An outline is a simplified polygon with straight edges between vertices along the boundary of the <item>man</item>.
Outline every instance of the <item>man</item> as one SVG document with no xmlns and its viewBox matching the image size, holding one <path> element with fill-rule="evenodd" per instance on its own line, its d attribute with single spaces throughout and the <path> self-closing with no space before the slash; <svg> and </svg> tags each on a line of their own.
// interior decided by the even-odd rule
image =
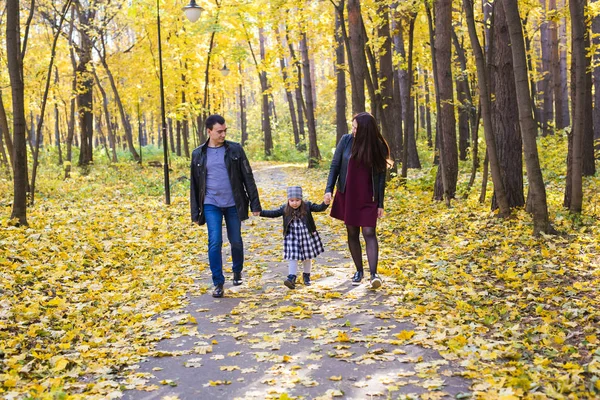
<svg viewBox="0 0 600 400">
<path fill-rule="evenodd" d="M 226 225 L 228 238 L 231 248 L 233 276 L 233 285 L 241 285 L 244 256 L 241 232 L 241 221 L 248 219 L 248 206 L 255 216 L 260 215 L 261 207 L 258 192 L 250 165 L 243 149 L 240 144 L 226 140 L 227 127 L 224 118 L 219 115 L 210 115 L 205 122 L 208 140 L 192 152 L 190 194 L 191 216 L 192 221 L 199 225 L 207 224 L 209 262 L 214 286 L 213 297 L 224 297 L 224 279 L 222 265 L 222 223 L 224 217 Z"/>
</svg>

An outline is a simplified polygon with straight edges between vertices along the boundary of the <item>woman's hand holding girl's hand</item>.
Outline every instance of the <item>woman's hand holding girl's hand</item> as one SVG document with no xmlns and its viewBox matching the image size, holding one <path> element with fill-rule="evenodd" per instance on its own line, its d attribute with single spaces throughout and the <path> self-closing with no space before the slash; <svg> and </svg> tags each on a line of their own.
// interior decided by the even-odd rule
<svg viewBox="0 0 600 400">
<path fill-rule="evenodd" d="M 328 193 L 325 193 L 323 201 L 326 205 L 329 205 L 331 202 L 332 195 L 329 191 Z"/>
<path fill-rule="evenodd" d="M 382 208 L 378 208 L 378 210 L 377 214 L 378 218 L 382 218 L 384 215 L 384 209 Z"/>
</svg>

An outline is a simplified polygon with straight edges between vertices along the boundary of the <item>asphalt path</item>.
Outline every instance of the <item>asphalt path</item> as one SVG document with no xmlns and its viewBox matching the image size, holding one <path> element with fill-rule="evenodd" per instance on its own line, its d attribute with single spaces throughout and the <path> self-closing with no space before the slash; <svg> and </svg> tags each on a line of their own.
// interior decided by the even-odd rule
<svg viewBox="0 0 600 400">
<path fill-rule="evenodd" d="M 182 326 L 182 334 L 156 343 L 155 351 L 134 369 L 142 384 L 128 386 L 139 388 L 124 391 L 123 399 L 133 400 L 170 399 L 281 399 L 294 398 L 317 399 L 347 399 L 398 398 L 421 399 L 468 398 L 470 382 L 462 377 L 460 365 L 455 361 L 443 357 L 434 349 L 411 344 L 410 338 L 425 335 L 425 330 L 395 315 L 395 307 L 402 299 L 397 294 L 401 284 L 392 276 L 383 276 L 383 287 L 377 290 L 370 289 L 367 282 L 359 286 L 351 286 L 353 266 L 346 248 L 342 224 L 333 222 L 326 211 L 315 218 L 326 249 L 313 266 L 313 285 L 290 290 L 283 285 L 288 265 L 282 260 L 281 220 L 252 217 L 244 223 L 243 232 L 246 254 L 243 285 L 235 287 L 231 285 L 231 272 L 226 273 L 225 298 L 213 299 L 205 243 L 197 249 L 198 272 L 194 277 L 200 290 L 188 294 L 188 303 L 184 309 L 168 312 L 160 316 Z M 255 177 L 260 188 L 263 205 L 274 205 L 284 199 L 285 187 L 302 179 L 302 166 L 255 167 Z M 206 240 L 203 226 L 199 232 L 199 240 Z M 224 245 L 224 260 L 230 255 Z M 308 188 L 315 183 L 305 182 Z"/>
</svg>

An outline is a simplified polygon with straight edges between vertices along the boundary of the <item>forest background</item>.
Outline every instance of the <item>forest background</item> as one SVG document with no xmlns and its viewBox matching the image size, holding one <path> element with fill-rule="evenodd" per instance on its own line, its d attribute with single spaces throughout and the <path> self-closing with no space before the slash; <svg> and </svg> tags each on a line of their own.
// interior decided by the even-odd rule
<svg viewBox="0 0 600 400">
<path fill-rule="evenodd" d="M 598 347 L 598 182 L 594 150 L 600 137 L 600 69 L 596 62 L 600 19 L 597 4 L 584 1 L 423 2 L 371 1 L 204 1 L 201 18 L 193 24 L 183 17 L 183 1 L 133 2 L 94 0 L 20 2 L 0 0 L 0 64 L 0 203 L 6 211 L 0 216 L 1 310 L 2 389 L 5 393 L 54 394 L 66 391 L 80 375 L 92 375 L 97 383 L 107 365 L 126 366 L 144 354 L 145 340 L 136 336 L 122 360 L 103 343 L 97 344 L 105 359 L 93 365 L 81 349 L 108 329 L 86 318 L 80 327 L 82 302 L 67 298 L 66 293 L 80 293 L 84 281 L 102 285 L 81 296 L 100 295 L 104 279 L 122 297 L 141 273 L 122 260 L 141 251 L 129 238 L 137 222 L 153 216 L 166 225 L 185 219 L 190 151 L 206 139 L 202 121 L 211 113 L 222 113 L 228 121 L 230 139 L 242 142 L 252 162 L 306 163 L 308 192 L 317 200 L 335 144 L 348 129 L 352 114 L 367 110 L 376 116 L 395 162 L 388 184 L 388 231 L 381 240 L 391 253 L 382 255 L 382 270 L 407 285 L 406 308 L 398 307 L 397 318 L 409 318 L 433 336 L 428 341 L 417 335 L 416 344 L 432 345 L 463 361 L 476 394 L 527 397 L 596 397 L 600 390 L 600 351 Z M 157 254 L 139 264 L 155 274 L 125 300 L 93 301 L 100 313 L 114 313 L 113 323 L 144 330 L 140 318 L 180 305 L 179 297 L 191 283 L 182 278 L 177 290 L 159 283 L 173 272 L 160 267 L 168 260 Z M 156 246 L 171 247 L 174 236 L 156 223 L 152 225 Z M 163 289 L 161 307 L 142 304 L 157 288 Z M 114 341 L 127 341 L 134 333 L 116 328 Z M 82 393 L 106 393 L 107 387 L 89 385 Z M 106 252 L 105 267 L 98 269 L 99 251 Z M 164 122 L 161 116 L 161 86 L 164 90 Z M 82 282 L 72 282 L 65 277 L 80 276 Z M 99 228 L 107 235 L 96 239 Z"/>
</svg>

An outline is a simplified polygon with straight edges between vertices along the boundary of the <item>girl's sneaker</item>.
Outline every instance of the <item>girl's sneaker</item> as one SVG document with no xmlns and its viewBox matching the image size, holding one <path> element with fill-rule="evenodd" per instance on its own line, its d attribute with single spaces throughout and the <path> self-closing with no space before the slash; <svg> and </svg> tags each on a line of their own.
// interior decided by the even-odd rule
<svg viewBox="0 0 600 400">
<path fill-rule="evenodd" d="M 382 286 L 382 281 L 380 277 L 376 274 L 373 274 L 371 277 L 370 281 L 371 287 L 372 289 L 376 289 Z"/>
<path fill-rule="evenodd" d="M 303 282 L 305 286 L 310 286 L 311 284 L 311 282 L 310 273 L 303 273 Z"/>
<path fill-rule="evenodd" d="M 290 289 L 295 289 L 296 285 L 296 275 L 288 275 L 287 279 L 284 281 L 284 285 Z"/>
</svg>

